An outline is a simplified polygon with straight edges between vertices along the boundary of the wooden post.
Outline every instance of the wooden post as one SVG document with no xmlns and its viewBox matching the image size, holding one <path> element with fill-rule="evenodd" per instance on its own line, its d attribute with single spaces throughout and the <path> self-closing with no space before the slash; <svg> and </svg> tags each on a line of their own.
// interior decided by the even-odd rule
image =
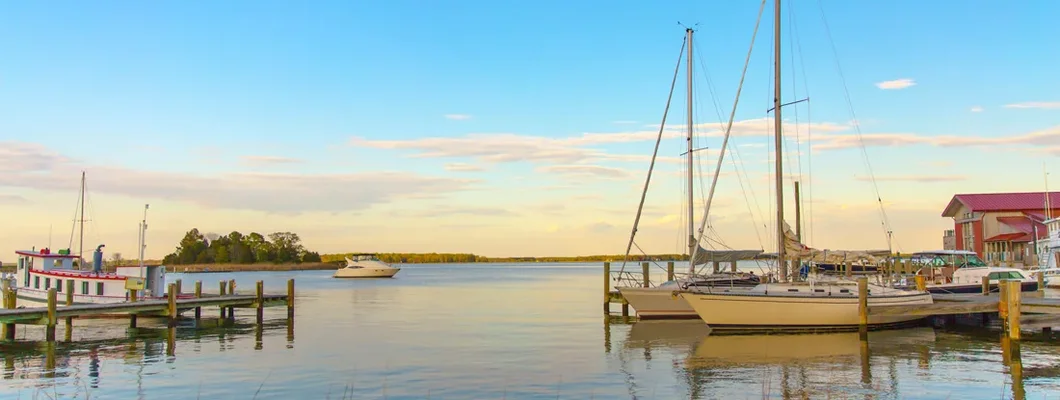
<svg viewBox="0 0 1060 400">
<path fill-rule="evenodd" d="M 924 276 L 920 275 L 916 275 L 915 277 L 916 287 L 918 291 L 926 291 L 926 282 Z"/>
<path fill-rule="evenodd" d="M 56 314 L 56 288 L 49 288 L 47 298 L 47 314 L 46 337 L 46 342 L 55 342 Z"/>
<path fill-rule="evenodd" d="M 236 282 L 234 279 L 230 279 L 228 283 L 228 293 L 232 295 L 236 295 Z"/>
<path fill-rule="evenodd" d="M 990 287 L 989 278 L 988 276 L 983 276 L 982 279 L 982 294 L 985 295 L 989 295 L 990 291 Z"/>
<path fill-rule="evenodd" d="M 177 313 L 176 300 L 177 296 L 175 283 L 171 283 L 168 287 L 168 313 L 169 321 L 168 326 L 172 327 L 176 325 Z"/>
<path fill-rule="evenodd" d="M 1037 275 L 1037 290 L 1039 293 L 1044 295 L 1045 288 L 1044 277 L 1044 273 L 1040 271 Z"/>
<path fill-rule="evenodd" d="M 642 262 L 642 278 L 643 282 L 642 287 L 646 288 L 650 287 L 649 262 Z"/>
<path fill-rule="evenodd" d="M 1008 296 L 1007 298 L 1008 287 L 1005 280 L 1000 280 L 999 278 L 998 283 L 999 295 L 998 308 L 999 318 L 1001 322 L 1003 329 L 1007 323 L 1008 305 L 1007 307 Z"/>
<path fill-rule="evenodd" d="M 605 315 L 610 315 L 610 290 L 611 286 L 610 269 L 610 262 L 604 261 L 604 276 L 603 307 Z M 289 297 L 288 302 L 289 314 L 291 313 L 292 299 L 290 293 L 293 288 L 293 280 L 289 282 Z"/>
<path fill-rule="evenodd" d="M 195 282 L 195 298 L 202 298 L 202 281 L 200 280 Z M 197 324 L 201 317 L 201 307 L 195 307 L 194 314 Z"/>
<path fill-rule="evenodd" d="M 219 295 L 223 297 L 224 296 L 226 295 L 226 282 L 224 281 L 220 281 L 219 284 Z M 226 317 L 226 309 L 224 306 L 220 306 L 220 317 L 223 321 Z"/>
<path fill-rule="evenodd" d="M 138 297 L 138 290 L 134 289 L 129 289 L 128 291 L 129 297 L 129 301 L 132 302 L 136 302 Z"/>
<path fill-rule="evenodd" d="M 850 261 L 846 261 L 845 264 L 845 276 L 849 278 L 852 274 L 852 262 Z"/>
<path fill-rule="evenodd" d="M 256 321 L 258 325 L 262 324 L 263 320 L 264 295 L 263 282 L 260 280 L 256 282 Z"/>
<path fill-rule="evenodd" d="M 287 287 L 287 309 L 288 319 L 294 319 L 295 288 L 295 283 L 294 279 L 289 279 Z M 609 303 L 609 298 L 604 301 Z"/>
<path fill-rule="evenodd" d="M 667 281 L 673 281 L 674 279 L 674 261 L 669 261 L 667 264 Z"/>
<path fill-rule="evenodd" d="M 864 276 L 860 276 L 857 278 L 858 296 L 858 300 L 859 320 L 860 328 L 864 329 L 868 323 L 868 277 Z"/>
<path fill-rule="evenodd" d="M 176 288 L 176 292 L 178 296 L 182 293 L 182 281 L 181 279 L 177 279 L 175 282 Z"/>
<path fill-rule="evenodd" d="M 1021 332 L 1020 323 L 1021 309 L 1021 281 L 1017 280 L 1011 280 L 1007 282 L 1008 288 L 1007 292 L 1008 322 L 1008 337 L 1013 340 L 1020 340 Z"/>
<path fill-rule="evenodd" d="M 4 309 L 14 309 L 16 306 L 16 292 L 5 285 L 3 293 Z M 15 339 L 15 332 L 16 328 L 14 323 L 5 323 L 3 326 L 3 336 L 5 340 L 12 341 Z M 4 281 L 6 285 L 7 281 Z"/>
<path fill-rule="evenodd" d="M 74 280 L 70 279 L 66 281 L 66 293 L 65 306 L 72 306 L 74 303 Z M 72 323 L 73 317 L 66 317 L 64 323 L 65 321 L 65 331 L 64 336 L 67 341 L 72 341 Z"/>
</svg>

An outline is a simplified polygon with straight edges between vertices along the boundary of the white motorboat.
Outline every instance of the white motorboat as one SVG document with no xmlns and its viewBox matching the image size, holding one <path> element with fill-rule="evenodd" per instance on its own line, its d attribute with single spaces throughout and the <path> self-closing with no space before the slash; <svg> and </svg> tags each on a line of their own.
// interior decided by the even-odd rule
<svg viewBox="0 0 1060 400">
<path fill-rule="evenodd" d="M 333 276 L 335 278 L 390 278 L 400 271 L 400 268 L 393 266 L 378 259 L 375 254 L 357 254 L 345 257 L 346 267 L 336 270 Z"/>
</svg>

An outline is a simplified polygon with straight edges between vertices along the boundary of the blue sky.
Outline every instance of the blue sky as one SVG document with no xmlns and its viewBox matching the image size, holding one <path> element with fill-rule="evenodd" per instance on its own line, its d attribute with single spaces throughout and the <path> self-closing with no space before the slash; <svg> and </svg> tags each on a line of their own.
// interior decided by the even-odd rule
<svg viewBox="0 0 1060 400">
<path fill-rule="evenodd" d="M 152 256 L 161 256 L 190 227 L 216 231 L 289 230 L 300 232 L 308 246 L 325 251 L 471 251 L 486 255 L 619 253 L 624 249 L 651 148 L 684 32 L 677 22 L 695 26 L 696 124 L 716 124 L 728 116 L 760 3 L 756 2 L 491 2 L 481 1 L 249 2 L 96 2 L 5 3 L 0 13 L 0 135 L 10 161 L 0 185 L 0 203 L 20 232 L 0 234 L 0 252 L 46 242 L 48 225 L 68 229 L 80 169 L 88 169 L 90 192 L 102 204 L 96 219 L 100 239 L 123 244 L 107 245 L 132 255 L 140 206 L 152 202 Z M 1060 57 L 1051 41 L 1060 31 L 1050 18 L 1060 10 L 1054 2 L 853 2 L 822 0 L 783 3 L 782 71 L 785 102 L 810 97 L 810 102 L 783 109 L 790 150 L 798 130 L 804 153 L 795 159 L 807 174 L 812 156 L 815 246 L 830 248 L 881 248 L 870 185 L 860 179 L 865 173 L 843 88 L 845 83 L 883 196 L 903 248 L 939 248 L 939 231 L 948 224 L 937 216 L 953 192 L 1042 190 L 1042 163 L 1054 164 L 1060 149 L 1060 89 L 1052 72 Z M 732 246 L 761 248 L 772 241 L 756 238 L 747 223 L 770 224 L 769 121 L 746 124 L 762 131 L 733 138 L 756 199 L 745 199 L 733 174 L 720 178 L 716 227 Z M 649 251 L 679 251 L 682 188 L 679 162 L 662 163 L 648 198 L 653 224 L 642 228 L 638 242 Z M 739 122 L 764 118 L 771 101 L 772 1 L 766 7 L 736 117 Z M 678 136 L 686 116 L 683 65 L 667 126 Z M 660 155 L 678 156 L 684 144 L 680 136 L 665 139 Z M 812 125 L 821 149 L 810 152 L 804 135 Z M 697 138 L 698 145 L 715 148 L 721 143 L 716 135 Z M 852 235 L 845 221 L 858 221 L 870 231 Z M 703 168 L 710 172 L 717 154 L 704 153 Z M 620 142 L 617 135 L 637 132 L 639 141 Z M 608 139 L 584 140 L 584 133 L 604 134 Z M 763 208 L 747 215 L 747 203 L 755 201 Z"/>
</svg>

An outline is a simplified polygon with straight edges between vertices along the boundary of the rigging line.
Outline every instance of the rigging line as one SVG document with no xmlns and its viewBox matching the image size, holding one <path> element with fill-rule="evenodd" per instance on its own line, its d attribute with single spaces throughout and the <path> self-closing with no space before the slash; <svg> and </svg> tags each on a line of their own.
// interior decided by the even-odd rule
<svg viewBox="0 0 1060 400">
<path fill-rule="evenodd" d="M 838 53 L 835 46 L 825 15 L 821 1 L 818 0 L 818 4 L 822 21 L 834 56 L 835 64 L 843 86 L 845 99 L 852 118 L 852 122 L 856 132 L 865 163 L 877 200 L 881 216 L 881 225 L 885 239 L 893 239 L 893 231 L 884 207 L 878 185 L 869 159 L 868 154 L 860 128 L 852 103 L 838 57 Z M 889 238 L 888 231 L 892 232 Z"/>
<path fill-rule="evenodd" d="M 673 92 L 676 84 L 685 47 L 687 43 L 687 35 L 682 41 L 679 57 L 672 80 L 670 90 L 662 118 L 657 138 L 644 185 L 630 237 L 620 271 L 622 273 L 628 260 L 629 253 L 632 246 L 642 213 L 644 203 L 654 167 L 665 126 L 666 120 L 672 99 Z"/>
<path fill-rule="evenodd" d="M 752 34 L 751 41 L 747 54 L 731 112 L 720 151 L 708 197 L 705 206 L 699 230 L 701 233 L 709 217 L 709 213 L 716 186 L 730 135 L 742 88 L 750 61 L 755 40 L 765 6 L 766 0 L 762 0 L 758 17 Z M 700 246 L 696 245 L 693 249 L 690 255 L 690 263 L 694 260 Z M 702 232 L 696 241 L 697 245 L 702 239 Z"/>
<path fill-rule="evenodd" d="M 807 121 L 807 135 L 806 154 L 807 162 L 806 181 L 803 185 L 807 207 L 806 219 L 807 229 L 809 234 L 805 239 L 803 243 L 812 247 L 813 227 L 813 186 L 812 159 L 813 150 L 812 145 L 812 102 L 807 101 L 806 107 Z M 809 92 L 808 78 L 806 74 L 805 59 L 805 55 L 801 47 L 801 41 L 797 25 L 797 19 L 791 18 L 791 27 L 794 31 L 793 39 L 799 54 L 799 58 L 800 70 L 802 74 L 804 91 L 808 100 L 811 96 Z M 789 11 L 793 8 L 789 7 Z"/>
</svg>

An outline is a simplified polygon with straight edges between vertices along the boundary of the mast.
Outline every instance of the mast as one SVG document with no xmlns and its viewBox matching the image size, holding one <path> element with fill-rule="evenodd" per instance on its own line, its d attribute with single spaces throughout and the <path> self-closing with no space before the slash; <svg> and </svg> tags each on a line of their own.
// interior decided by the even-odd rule
<svg viewBox="0 0 1060 400">
<path fill-rule="evenodd" d="M 692 93 L 693 63 L 692 59 L 693 53 L 693 30 L 690 28 L 686 28 L 688 45 L 687 64 L 687 135 L 686 139 L 687 145 L 687 166 L 688 170 L 687 177 L 688 203 L 688 243 L 689 265 L 689 273 L 694 275 L 695 271 L 695 264 L 692 256 L 695 252 L 696 241 L 694 231 L 694 217 L 693 213 L 694 201 L 693 170 L 693 91 Z"/>
<path fill-rule="evenodd" d="M 781 9 L 780 0 L 775 0 L 774 49 L 775 66 L 774 83 L 775 89 L 774 108 L 775 118 L 774 122 L 775 136 L 775 145 L 776 205 L 777 259 L 777 264 L 780 280 L 787 281 L 787 267 L 785 263 L 785 242 L 783 220 L 784 222 L 784 209 L 782 151 L 781 90 L 781 30 L 780 26 L 781 20 Z"/>
<path fill-rule="evenodd" d="M 146 246 L 146 233 L 147 225 L 146 221 L 147 211 L 149 207 L 149 204 L 145 204 L 144 211 L 144 215 L 143 219 L 140 224 L 140 244 L 138 253 L 139 261 L 139 274 L 140 278 L 144 278 L 144 254 Z"/>
<path fill-rule="evenodd" d="M 80 223 L 79 246 L 79 269 L 84 269 L 83 245 L 84 217 L 84 209 L 85 187 L 85 171 L 82 171 L 81 183 L 80 214 Z"/>
</svg>

